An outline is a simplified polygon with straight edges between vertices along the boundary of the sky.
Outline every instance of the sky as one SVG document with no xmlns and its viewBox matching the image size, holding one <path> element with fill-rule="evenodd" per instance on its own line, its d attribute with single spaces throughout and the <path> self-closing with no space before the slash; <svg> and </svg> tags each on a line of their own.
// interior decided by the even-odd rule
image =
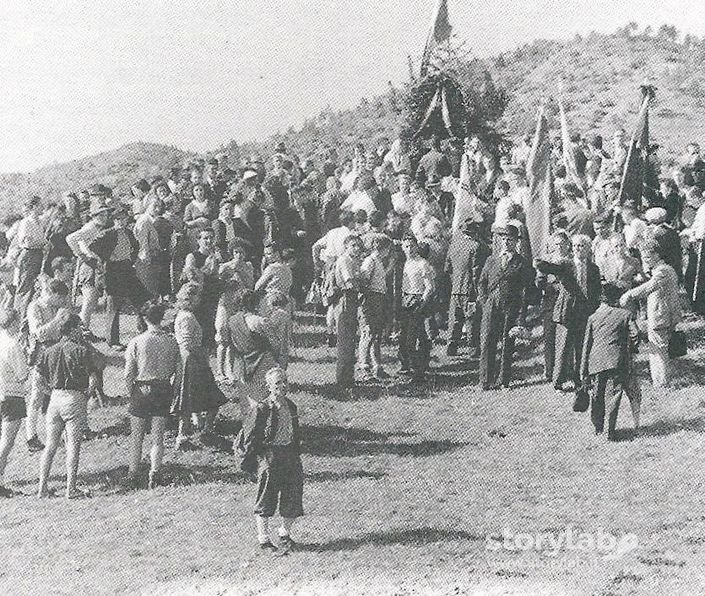
<svg viewBox="0 0 705 596">
<path fill-rule="evenodd" d="M 408 79 L 407 55 L 419 59 L 437 0 L 4 0 L 0 4 L 0 172 L 30 171 L 40 166 L 87 156 L 138 140 L 170 144 L 196 151 L 206 151 L 234 139 L 240 141 L 263 138 L 294 125 L 326 108 L 343 109 L 356 105 L 362 97 L 374 96 Z M 705 37 L 705 12 L 696 0 L 532 0 L 448 0 L 450 17 L 455 32 L 477 56 L 493 55 L 539 38 L 568 38 L 593 31 L 610 32 L 632 20 L 655 28 L 667 22 L 683 32 Z"/>
</svg>

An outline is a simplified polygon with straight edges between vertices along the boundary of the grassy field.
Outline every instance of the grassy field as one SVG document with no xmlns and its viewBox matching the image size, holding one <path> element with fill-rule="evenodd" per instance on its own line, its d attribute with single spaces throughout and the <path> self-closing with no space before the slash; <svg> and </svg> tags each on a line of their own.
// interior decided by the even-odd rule
<svg viewBox="0 0 705 596">
<path fill-rule="evenodd" d="M 512 391 L 485 393 L 476 390 L 477 362 L 446 358 L 437 347 L 432 377 L 426 386 L 374 385 L 341 395 L 333 385 L 335 352 L 318 346 L 323 331 L 308 318 L 300 322 L 291 373 L 293 399 L 298 403 L 303 425 L 306 515 L 294 530 L 300 549 L 286 557 L 276 558 L 256 552 L 252 511 L 255 486 L 240 473 L 228 445 L 239 428 L 234 404 L 224 408 L 218 422 L 223 444 L 179 455 L 173 451 L 174 432 L 169 434 L 165 474 L 170 485 L 151 491 L 117 492 L 117 484 L 126 472 L 129 427 L 124 400 L 91 412 L 91 425 L 101 436 L 84 445 L 79 479 L 95 496 L 85 501 L 39 500 L 35 496 L 38 461 L 19 440 L 6 475 L 9 486 L 28 495 L 2 501 L 0 590 L 2 594 L 573 594 L 693 594 L 705 592 L 705 493 L 703 489 L 703 434 L 705 430 L 705 393 L 701 388 L 704 326 L 692 319 L 686 324 L 694 350 L 679 363 L 676 389 L 658 394 L 645 382 L 642 430 L 632 433 L 628 404 L 622 406 L 620 442 L 610 444 L 593 434 L 587 414 L 573 414 L 569 397 L 558 395 L 542 382 L 538 345 L 522 353 Z M 123 394 L 116 354 L 107 377 L 108 393 Z M 56 460 L 52 486 L 63 487 L 63 454 Z M 620 543 L 614 550 L 590 541 L 608 534 Z M 639 374 L 649 376 L 642 361 Z"/>
</svg>

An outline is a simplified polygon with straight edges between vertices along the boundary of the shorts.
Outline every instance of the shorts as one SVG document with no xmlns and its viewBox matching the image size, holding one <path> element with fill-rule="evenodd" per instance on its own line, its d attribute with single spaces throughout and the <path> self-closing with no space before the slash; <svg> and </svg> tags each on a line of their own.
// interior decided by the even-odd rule
<svg viewBox="0 0 705 596">
<path fill-rule="evenodd" d="M 171 403 L 173 396 L 173 389 L 170 381 L 137 381 L 134 386 L 132 391 L 128 413 L 133 416 L 140 418 L 163 417 L 169 416 Z"/>
<path fill-rule="evenodd" d="M 87 407 L 88 399 L 84 391 L 54 389 L 51 394 L 46 414 L 47 423 L 65 423 L 73 420 L 84 423 L 87 421 Z"/>
<path fill-rule="evenodd" d="M 362 314 L 361 319 L 361 323 L 369 328 L 371 335 L 376 336 L 381 335 L 385 328 L 387 323 L 386 303 L 387 295 L 379 293 L 370 292 L 365 294 L 362 301 L 361 310 Z"/>
<path fill-rule="evenodd" d="M 287 518 L 299 517 L 303 515 L 302 497 L 303 493 L 303 473 L 299 453 L 292 447 L 286 446 L 268 448 L 263 456 L 258 457 L 258 483 L 257 498 L 254 513 L 262 517 L 272 517 L 275 513 L 278 505 L 280 516 Z"/>
<path fill-rule="evenodd" d="M 22 397 L 10 396 L 6 396 L 4 400 L 0 404 L 0 417 L 3 421 L 7 421 L 9 422 L 23 420 L 26 416 L 26 408 L 25 399 Z"/>
</svg>

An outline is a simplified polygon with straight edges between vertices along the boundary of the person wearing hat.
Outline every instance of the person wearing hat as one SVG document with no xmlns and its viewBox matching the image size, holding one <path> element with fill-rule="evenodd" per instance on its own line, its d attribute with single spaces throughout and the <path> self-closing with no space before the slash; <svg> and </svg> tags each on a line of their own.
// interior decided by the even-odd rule
<svg viewBox="0 0 705 596">
<path fill-rule="evenodd" d="M 45 226 L 40 217 L 42 210 L 42 202 L 39 196 L 32 196 L 23 204 L 23 218 L 19 221 L 13 241 L 19 250 L 19 257 L 16 262 L 14 274 L 15 290 L 14 308 L 18 311 L 21 318 L 25 315 L 27 307 L 33 296 L 37 279 L 41 272 L 46 242 L 45 237 Z"/>
<path fill-rule="evenodd" d="M 109 228 L 111 221 L 111 208 L 107 206 L 104 196 L 95 194 L 91 196 L 90 213 L 90 221 L 83 225 L 80 229 L 66 237 L 67 244 L 78 258 L 77 271 L 75 278 L 76 289 L 80 291 L 82 297 L 80 317 L 86 330 L 90 330 L 92 315 L 96 310 L 100 293 L 101 257 L 91 249 L 91 245 Z"/>
<path fill-rule="evenodd" d="M 631 254 L 638 257 L 640 244 L 643 242 L 647 229 L 647 225 L 645 221 L 638 216 L 638 207 L 636 202 L 632 199 L 628 199 L 617 209 L 624 226 L 622 231 Z"/>
<path fill-rule="evenodd" d="M 137 274 L 135 265 L 140 249 L 139 242 L 131 230 L 127 227 L 130 215 L 126 207 L 120 205 L 113 214 L 114 225 L 91 244 L 90 249 L 102 259 L 105 275 L 105 291 L 108 298 L 105 336 L 108 343 L 112 348 L 122 352 L 125 348 L 120 336 L 120 316 L 124 302 L 129 301 L 137 313 L 150 296 Z M 145 325 L 138 314 L 138 329 L 143 330 Z"/>
<path fill-rule="evenodd" d="M 668 215 L 666 209 L 659 207 L 653 207 L 645 212 L 644 216 L 648 224 L 648 229 L 645 235 L 654 239 L 659 245 L 664 262 L 669 265 L 675 270 L 680 284 L 683 280 L 683 260 L 681 240 L 680 236 L 668 220 Z"/>
<path fill-rule="evenodd" d="M 529 263 L 517 253 L 519 230 L 514 226 L 508 225 L 494 230 L 496 252 L 489 256 L 481 272 L 478 284 L 478 300 L 482 308 L 479 380 L 483 390 L 495 389 L 500 386 L 509 387 L 511 380 L 511 371 L 514 355 L 514 340 L 509 331 L 524 321 L 526 308 L 526 290 L 534 281 L 534 272 Z M 497 353 L 500 342 L 499 370 L 497 366 Z"/>
<path fill-rule="evenodd" d="M 609 218 L 607 214 L 602 214 L 594 218 L 594 225 L 595 237 L 592 242 L 592 248 L 593 260 L 600 270 L 604 271 L 606 263 L 610 256 L 612 248 L 611 238 L 614 233 Z"/>
<path fill-rule="evenodd" d="M 440 211 L 445 218 L 446 221 L 451 222 L 453 219 L 455 204 L 455 198 L 453 194 L 443 190 L 441 179 L 434 175 L 427 180 L 426 187 L 429 192 L 429 198 L 438 205 Z"/>
<path fill-rule="evenodd" d="M 208 160 L 205 170 L 204 182 L 207 186 L 209 190 L 208 194 L 210 198 L 212 213 L 218 212 L 221 202 L 227 190 L 227 185 L 220 172 L 219 167 L 219 162 L 217 158 L 213 157 Z"/>
<path fill-rule="evenodd" d="M 450 276 L 451 293 L 447 331 L 447 356 L 456 356 L 462 336 L 463 327 L 468 323 L 469 343 L 471 350 L 471 357 L 476 357 L 479 353 L 479 337 L 481 317 L 481 309 L 477 307 L 477 288 L 481 271 L 490 253 L 490 248 L 482 239 L 480 223 L 469 217 L 463 223 L 459 231 L 453 234 L 446 259 L 445 272 Z"/>
</svg>

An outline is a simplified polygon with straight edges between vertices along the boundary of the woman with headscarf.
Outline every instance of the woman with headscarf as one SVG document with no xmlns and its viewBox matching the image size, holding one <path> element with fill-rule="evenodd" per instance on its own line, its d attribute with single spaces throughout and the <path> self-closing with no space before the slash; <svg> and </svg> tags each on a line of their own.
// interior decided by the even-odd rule
<svg viewBox="0 0 705 596">
<path fill-rule="evenodd" d="M 219 409 L 227 400 L 217 385 L 209 365 L 207 353 L 203 346 L 203 330 L 196 317 L 195 313 L 201 299 L 201 286 L 189 281 L 177 293 L 177 313 L 174 323 L 174 334 L 180 350 L 182 364 L 175 381 L 175 391 L 170 410 L 171 414 L 179 416 L 179 424 L 176 445 L 176 450 L 187 450 L 193 447 L 189 439 L 191 428 L 190 420 L 193 414 L 199 415 L 198 420 L 202 433 L 201 438 L 205 439 L 213 434 L 213 423 Z"/>
</svg>

